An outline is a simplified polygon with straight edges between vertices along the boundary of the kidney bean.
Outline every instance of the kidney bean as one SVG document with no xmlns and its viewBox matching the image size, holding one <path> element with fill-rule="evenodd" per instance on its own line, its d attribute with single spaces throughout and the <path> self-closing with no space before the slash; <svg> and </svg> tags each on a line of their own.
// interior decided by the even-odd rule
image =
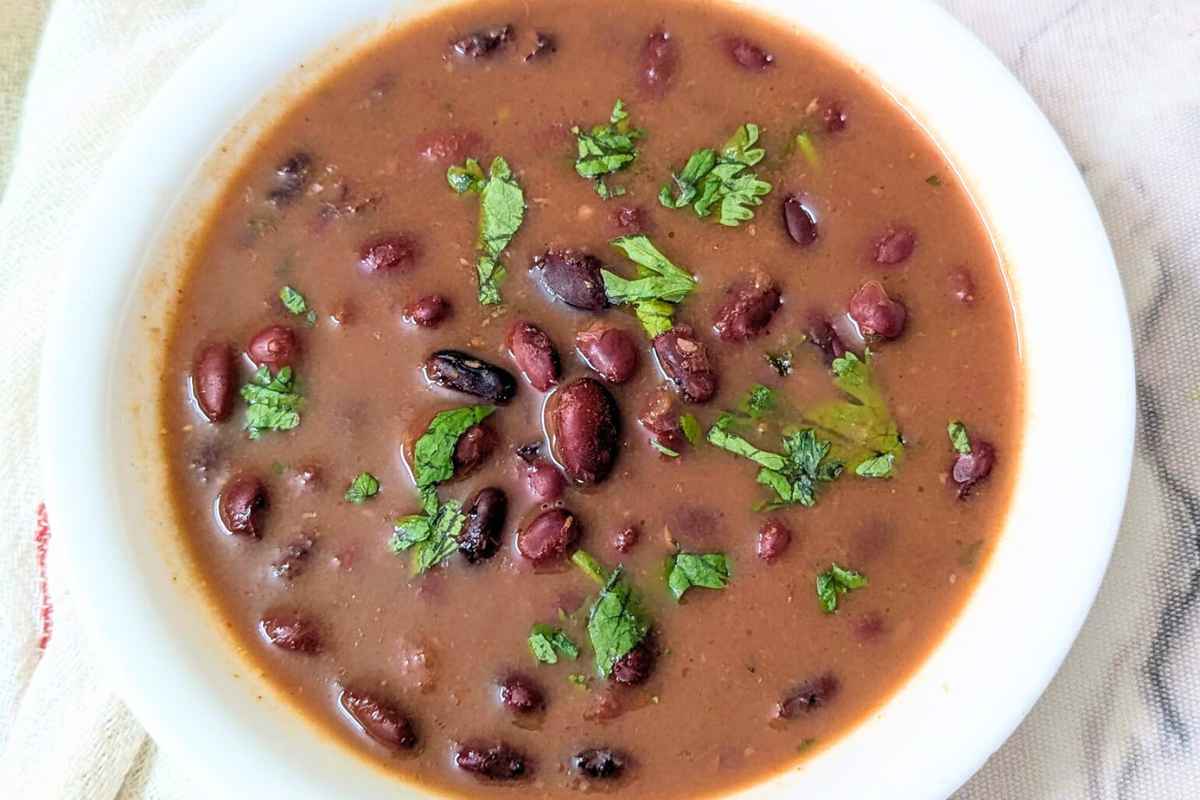
<svg viewBox="0 0 1200 800">
<path fill-rule="evenodd" d="M 551 397 L 550 424 L 554 453 L 569 479 L 577 483 L 590 484 L 598 483 L 608 476 L 616 459 L 619 446 L 619 413 L 615 400 L 602 383 L 590 378 L 580 378 L 562 388 Z"/>
<path fill-rule="evenodd" d="M 359 267 L 364 272 L 370 274 L 400 270 L 406 271 L 412 266 L 418 255 L 417 243 L 409 236 L 401 234 L 379 237 L 366 242 L 361 247 L 359 253 Z"/>
<path fill-rule="evenodd" d="M 568 511 L 560 508 L 552 508 L 541 513 L 517 535 L 517 547 L 522 556 L 537 565 L 541 565 L 564 558 L 567 552 L 578 540 L 580 533 L 580 527 L 574 515 Z"/>
<path fill-rule="evenodd" d="M 218 500 L 219 515 L 223 524 L 230 534 L 261 538 L 264 518 L 269 508 L 269 500 L 265 485 L 259 478 L 245 473 L 234 477 L 223 487 Z"/>
<path fill-rule="evenodd" d="M 851 298 L 848 308 L 849 315 L 858 325 L 864 336 L 876 335 L 886 339 L 896 339 L 903 331 L 907 317 L 907 310 L 903 304 L 890 298 L 882 284 L 877 281 L 868 281 Z"/>
<path fill-rule="evenodd" d="M 716 311 L 713 328 L 718 337 L 726 341 L 743 341 L 763 334 L 781 303 L 781 295 L 777 284 L 761 271 L 755 271 L 752 275 L 742 279 L 727 289 L 725 302 Z"/>
<path fill-rule="evenodd" d="M 526 64 L 535 60 L 542 60 L 557 51 L 557 46 L 554 36 L 540 31 L 535 33 L 534 47 L 523 59 Z"/>
<path fill-rule="evenodd" d="M 312 165 L 312 159 L 307 153 L 298 152 L 291 155 L 277 166 L 274 178 L 274 186 L 268 191 L 267 199 L 270 204 L 278 208 L 282 208 L 292 203 L 300 194 L 307 185 Z"/>
<path fill-rule="evenodd" d="M 573 307 L 590 311 L 601 311 L 609 305 L 605 292 L 601 272 L 603 265 L 595 256 L 572 250 L 552 250 L 533 259 L 532 269 L 537 271 L 543 288 L 551 297 Z"/>
<path fill-rule="evenodd" d="M 678 451 L 687 441 L 682 429 L 679 406 L 676 397 L 667 390 L 658 390 L 650 398 L 639 417 L 639 422 L 654 435 L 654 439 L 667 448 Z"/>
<path fill-rule="evenodd" d="M 615 779 L 623 772 L 628 761 L 628 757 L 622 752 L 604 748 L 594 748 L 581 751 L 572 758 L 572 766 L 579 772 L 592 779 Z"/>
<path fill-rule="evenodd" d="M 705 403 L 715 395 L 718 387 L 718 378 L 710 359 L 707 347 L 696 337 L 691 327 L 681 324 L 655 337 L 653 341 L 653 348 L 662 370 L 676 387 L 684 400 L 693 403 Z"/>
<path fill-rule="evenodd" d="M 548 462 L 540 460 L 528 467 L 526 473 L 528 488 L 532 497 L 539 502 L 552 502 L 560 498 L 565 488 L 565 479 L 559 470 L 553 465 Z"/>
<path fill-rule="evenodd" d="M 952 297 L 959 302 L 968 305 L 975 302 L 975 284 L 969 271 L 965 268 L 959 268 L 948 275 L 948 281 Z"/>
<path fill-rule="evenodd" d="M 834 674 L 828 673 L 808 680 L 795 687 L 778 705 L 776 715 L 781 719 L 792 719 L 815 710 L 828 704 L 836 695 L 840 688 L 840 683 Z"/>
<path fill-rule="evenodd" d="M 291 363 L 297 350 L 297 343 L 295 334 L 292 329 L 282 325 L 272 325 L 263 329 L 251 338 L 247 346 L 247 354 L 256 365 L 282 366 Z"/>
<path fill-rule="evenodd" d="M 482 778 L 494 780 L 511 780 L 520 778 L 533 770 L 525 755 L 503 743 L 490 744 L 478 742 L 473 742 L 458 746 L 455 756 L 455 764 L 461 769 Z"/>
<path fill-rule="evenodd" d="M 526 321 L 516 321 L 508 333 L 508 347 L 516 365 L 532 386 L 539 391 L 546 392 L 556 384 L 561 373 L 561 367 L 557 351 L 549 337 L 537 326 Z"/>
<path fill-rule="evenodd" d="M 313 620 L 294 611 L 280 610 L 272 610 L 263 615 L 259 624 L 260 631 L 271 644 L 283 650 L 311 655 L 321 651 L 322 643 L 319 629 Z"/>
<path fill-rule="evenodd" d="M 829 322 L 824 316 L 814 312 L 810 315 L 807 333 L 808 342 L 821 350 L 825 357 L 826 363 L 831 363 L 835 359 L 841 357 L 847 352 L 847 348 Z"/>
<path fill-rule="evenodd" d="M 430 355 L 424 363 L 424 374 L 431 383 L 498 404 L 507 404 L 517 392 L 516 379 L 507 371 L 464 352 L 453 350 L 439 350 Z"/>
<path fill-rule="evenodd" d="M 960 499 L 965 499 L 976 484 L 988 477 L 995 463 L 995 449 L 990 443 L 983 441 L 974 441 L 971 452 L 966 454 L 957 454 L 951 468 L 951 477 L 957 488 L 957 494 Z"/>
<path fill-rule="evenodd" d="M 451 314 L 451 305 L 446 298 L 438 294 L 432 294 L 423 297 L 406 307 L 404 315 L 409 321 L 421 327 L 430 328 L 435 328 Z"/>
<path fill-rule="evenodd" d="M 626 525 L 615 534 L 613 540 L 613 547 L 619 552 L 624 554 L 630 552 L 637 543 L 640 537 L 640 532 L 638 527 L 634 525 Z"/>
<path fill-rule="evenodd" d="M 626 685 L 638 685 L 648 679 L 654 668 L 656 657 L 653 645 L 648 637 L 623 656 L 614 662 L 610 675 L 613 681 Z"/>
<path fill-rule="evenodd" d="M 412 749 L 418 740 L 410 719 L 392 702 L 369 693 L 345 687 L 339 695 L 339 704 L 365 735 L 388 748 L 399 751 Z"/>
<path fill-rule="evenodd" d="M 619 385 L 629 380 L 636 370 L 638 362 L 638 347 L 633 338 L 625 330 L 598 323 L 576 334 L 576 347 L 589 367 L 607 381 Z"/>
<path fill-rule="evenodd" d="M 612 226 L 618 235 L 631 235 L 647 233 L 651 227 L 647 212 L 641 207 L 622 206 L 615 209 L 611 215 Z"/>
<path fill-rule="evenodd" d="M 873 243 L 873 254 L 875 262 L 882 265 L 895 265 L 903 262 L 910 257 L 916 246 L 916 235 L 911 229 L 901 226 L 892 226 Z"/>
<path fill-rule="evenodd" d="M 510 675 L 499 683 L 499 695 L 501 703 L 510 710 L 520 714 L 527 714 L 543 709 L 545 704 L 543 693 L 533 680 L 523 675 Z"/>
<path fill-rule="evenodd" d="M 758 72 L 764 71 L 774 63 L 775 57 L 760 46 L 742 37 L 727 36 L 723 40 L 723 45 L 734 62 L 745 69 Z"/>
<path fill-rule="evenodd" d="M 274 576 L 283 580 L 290 581 L 302 574 L 315 541 L 311 536 L 303 535 L 285 546 L 282 550 L 279 557 L 272 563 L 272 572 Z"/>
<path fill-rule="evenodd" d="M 468 505 L 467 519 L 462 532 L 458 538 L 458 549 L 471 564 L 494 557 L 500 546 L 503 528 L 507 514 L 507 498 L 503 490 L 495 487 L 488 487 L 478 491 Z"/>
<path fill-rule="evenodd" d="M 759 531 L 756 546 L 757 556 L 761 559 L 769 562 L 781 556 L 791 543 L 791 530 L 779 520 L 771 519 L 765 522 Z"/>
<path fill-rule="evenodd" d="M 501 47 L 512 41 L 514 32 L 511 25 L 507 24 L 473 32 L 453 42 L 452 49 L 458 55 L 472 60 L 489 56 Z"/>
<path fill-rule="evenodd" d="M 678 64 L 677 48 L 669 32 L 659 30 L 649 36 L 643 48 L 639 68 L 639 76 L 641 84 L 648 94 L 659 97 L 665 94 L 672 80 Z"/>
<path fill-rule="evenodd" d="M 782 213 L 784 224 L 789 236 L 799 246 L 806 247 L 814 243 L 817 239 L 819 234 L 817 222 L 814 212 L 807 207 L 799 195 L 792 194 L 786 197 L 782 205 Z"/>
<path fill-rule="evenodd" d="M 452 457 L 456 477 L 463 477 L 471 472 L 487 460 L 498 444 L 498 436 L 490 426 L 481 423 L 469 427 L 458 439 Z"/>
<path fill-rule="evenodd" d="M 192 377 L 192 390 L 198 407 L 209 421 L 220 422 L 227 418 L 232 410 L 235 387 L 235 365 L 232 351 L 226 345 L 212 344 L 201 349 L 194 362 Z"/>
<path fill-rule="evenodd" d="M 464 130 L 439 130 L 425 134 L 418 138 L 416 145 L 418 156 L 426 161 L 445 166 L 461 163 L 469 156 L 481 152 L 484 148 L 483 138 L 477 132 Z"/>
</svg>

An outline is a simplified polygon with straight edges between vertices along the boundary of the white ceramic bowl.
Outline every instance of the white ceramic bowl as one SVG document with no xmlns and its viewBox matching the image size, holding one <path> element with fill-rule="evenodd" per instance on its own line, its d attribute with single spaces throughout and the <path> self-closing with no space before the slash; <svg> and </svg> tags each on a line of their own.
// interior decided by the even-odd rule
<svg viewBox="0 0 1200 800">
<path fill-rule="evenodd" d="M 118 690 L 161 747 L 218 797 L 286 795 L 300 799 L 420 797 L 365 763 L 301 718 L 239 654 L 196 587 L 163 491 L 156 385 L 163 363 L 164 319 L 193 227 L 240 155 L 274 114 L 330 65 L 395 24 L 436 4 L 398 0 L 351 0 L 300 4 L 253 2 L 190 59 L 157 97 L 106 169 L 79 224 L 46 346 L 41 397 L 42 451 L 49 505 L 57 532 L 70 552 L 71 582 L 95 646 Z M 1024 451 L 1006 530 L 975 594 L 948 635 L 900 692 L 863 725 L 804 765 L 738 796 L 760 797 L 944 798 L 969 777 L 1015 728 L 1054 675 L 1084 620 L 1108 562 L 1123 506 L 1133 444 L 1134 396 L 1130 334 L 1118 275 L 1098 216 L 1068 153 L 1030 98 L 992 55 L 942 10 L 924 2 L 742 0 L 824 40 L 882 82 L 943 146 L 982 209 L 1003 255 L 1019 317 L 1027 412 Z M 1078 337 L 1080 315 L 1087 314 L 1086 343 Z"/>
</svg>

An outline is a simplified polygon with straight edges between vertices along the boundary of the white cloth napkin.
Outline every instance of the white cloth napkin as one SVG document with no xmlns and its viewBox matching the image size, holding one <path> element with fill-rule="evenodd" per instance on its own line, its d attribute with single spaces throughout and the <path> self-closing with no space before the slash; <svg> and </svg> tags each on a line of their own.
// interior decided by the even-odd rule
<svg viewBox="0 0 1200 800">
<path fill-rule="evenodd" d="M 1059 676 L 1022 727 L 958 796 L 962 800 L 1191 800 L 1200 796 L 1200 469 L 1195 443 L 1200 435 L 1200 366 L 1195 343 L 1200 301 L 1200 0 L 1153 0 L 1119 4 L 1102 0 L 942 0 L 989 44 L 1029 88 L 1066 140 L 1097 199 L 1117 254 L 1136 327 L 1139 385 L 1139 440 L 1131 498 L 1112 567 L 1085 629 Z M 105 800 L 113 798 L 192 798 L 185 754 L 161 755 L 96 672 L 72 605 L 70 588 L 57 578 L 58 544 L 40 518 L 34 410 L 48 287 L 62 268 L 56 252 L 93 180 L 128 125 L 171 71 L 237 7 L 237 0 L 55 0 L 28 91 L 11 178 L 0 205 L 0 504 L 0 797 Z M 13 58 L 3 35 L 10 21 L 24 25 L 45 0 L 5 0 L 0 15 L 0 58 Z M 1063 313 L 1075 319 L 1079 347 L 1088 347 L 1089 310 L 1064 296 Z M 1075 436 L 1104 436 L 1104 431 L 1063 431 L 1061 447 Z M 1053 581 L 1054 564 L 1030 581 Z M 1037 192 L 1040 175 L 1028 175 L 1030 191 Z M 1088 387 L 1080 386 L 1078 402 L 1087 403 Z"/>
</svg>

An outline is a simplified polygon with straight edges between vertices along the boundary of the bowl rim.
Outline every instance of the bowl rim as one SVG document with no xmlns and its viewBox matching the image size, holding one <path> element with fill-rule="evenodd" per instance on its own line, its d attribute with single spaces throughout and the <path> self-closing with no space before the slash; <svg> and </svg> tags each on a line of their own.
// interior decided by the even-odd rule
<svg viewBox="0 0 1200 800">
<path fill-rule="evenodd" d="M 929 658 L 881 710 L 879 718 L 897 714 L 914 725 L 908 742 L 874 718 L 859 727 L 885 731 L 874 739 L 855 730 L 792 772 L 735 793 L 740 796 L 789 796 L 798 789 L 845 787 L 861 798 L 935 798 L 950 795 L 1003 743 L 1040 697 L 1066 656 L 1095 598 L 1115 543 L 1131 468 L 1135 418 L 1132 343 L 1120 279 L 1099 215 L 1068 152 L 1032 99 L 984 45 L 941 8 L 926 0 L 877 5 L 867 0 L 850 0 L 814 11 L 824 29 L 786 13 L 787 0 L 728 0 L 794 21 L 844 57 L 865 64 L 919 121 L 936 116 L 920 97 L 870 66 L 893 57 L 865 48 L 883 46 L 883 38 L 852 29 L 863 21 L 923 32 L 926 61 L 937 56 L 987 87 L 988 111 L 1006 120 L 1003 131 L 1042 182 L 1035 203 L 1057 211 L 1056 231 L 1070 246 L 1046 238 L 1045 221 L 1029 219 L 1019 231 L 998 222 L 996 231 L 1012 274 L 1027 377 L 1027 407 L 1019 490 L 1063 471 L 1088 471 L 1088 480 L 1061 483 L 1074 509 L 1052 509 L 1043 526 L 1057 537 L 1046 549 L 1063 579 L 1036 599 L 1015 597 L 1022 553 L 1006 553 L 1010 525 L 970 600 Z M 282 0 L 270 0 L 245 9 L 208 39 L 164 85 L 107 164 L 75 227 L 77 235 L 62 251 L 64 264 L 46 336 L 39 401 L 39 438 L 44 482 L 57 533 L 67 542 L 65 568 L 92 645 L 131 710 L 166 751 L 194 753 L 226 792 L 245 796 L 279 789 L 281 777 L 297 779 L 297 797 L 321 797 L 334 787 L 355 787 L 365 796 L 404 794 L 408 785 L 362 776 L 359 783 L 329 780 L 347 762 L 316 750 L 299 774 L 281 763 L 287 749 L 264 743 L 272 731 L 247 728 L 245 708 L 233 707 L 207 683 L 171 669 L 195 663 L 183 644 L 162 638 L 167 627 L 147 598 L 131 543 L 122 538 L 130 513 L 118 495 L 107 446 L 123 422 L 114 412 L 111 383 L 119 372 L 114 334 L 135 309 L 131 294 L 148 254 L 147 234 L 161 232 L 169 213 L 153 200 L 171 192 L 144 153 L 161 153 L 168 164 L 196 153 L 199 132 L 163 147 L 164 132 L 178 132 L 199 108 L 220 107 L 220 80 L 231 53 L 269 89 L 307 56 L 331 42 L 329 9 L 293 7 Z M 1108 430 L 1104 443 L 1086 442 L 1054 464 L 1033 450 L 1066 418 L 1064 392 L 1072 382 L 1090 389 L 1089 406 L 1077 411 L 1087 430 Z M 949 161 L 961 170 L 989 223 L 1018 213 L 993 200 L 1010 190 L 998 166 L 970 158 L 959 141 L 946 148 Z M 1108 322 L 1083 353 L 1047 339 L 1067 333 L 1069 321 L 1051 320 L 1058 291 L 1084 295 L 1093 318 Z M 962 676 L 953 703 L 939 703 L 933 685 L 912 689 L 927 674 L 936 675 L 943 653 L 972 647 L 982 676 Z M 335 30 L 346 35 L 398 15 L 402 7 L 427 5 L 389 0 L 344 0 Z M 1055 275 L 1020 275 L 1030 257 L 1025 242 L 1036 229 L 1058 261 Z M 861 772 L 852 771 L 865 747 L 887 782 L 863 787 Z M 961 127 L 932 123 L 929 134 L 942 145 L 978 125 L 963 119 Z M 971 96 L 965 77 L 955 77 L 941 93 L 961 99 Z M 79 387 L 94 387 L 104 398 L 79 412 Z M 962 631 L 968 619 L 995 632 L 986 643 Z M 1069 353 L 1073 361 L 1057 375 L 1042 374 L 1049 363 Z M 228 131 L 240 118 L 228 114 L 201 127 Z M 1005 599 L 978 610 L 986 589 Z M 266 768 L 236 751 L 248 747 L 256 758 L 267 754 Z M 987 663 L 1008 657 L 1003 674 Z M 262 32 L 271 32 L 272 47 L 261 48 Z M 1007 583 L 994 588 L 996 572 L 1003 569 Z M 1040 499 L 1022 519 L 1035 520 Z M 1076 518 L 1085 535 L 1065 527 Z M 208 137 L 203 160 L 208 160 L 214 139 Z M 268 725 L 269 712 L 254 725 Z"/>
</svg>

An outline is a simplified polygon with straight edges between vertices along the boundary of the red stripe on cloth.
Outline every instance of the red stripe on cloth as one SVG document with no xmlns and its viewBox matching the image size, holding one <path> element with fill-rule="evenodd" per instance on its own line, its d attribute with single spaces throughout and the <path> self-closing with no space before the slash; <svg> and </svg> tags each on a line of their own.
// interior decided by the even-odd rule
<svg viewBox="0 0 1200 800">
<path fill-rule="evenodd" d="M 37 510 L 37 517 L 35 538 L 36 546 L 36 559 L 40 600 L 39 616 L 41 623 L 41 631 L 38 641 L 39 649 L 44 650 L 47 646 L 53 631 L 53 606 L 49 594 L 46 563 L 50 532 L 47 512 L 44 503 L 39 503 Z"/>
</svg>

